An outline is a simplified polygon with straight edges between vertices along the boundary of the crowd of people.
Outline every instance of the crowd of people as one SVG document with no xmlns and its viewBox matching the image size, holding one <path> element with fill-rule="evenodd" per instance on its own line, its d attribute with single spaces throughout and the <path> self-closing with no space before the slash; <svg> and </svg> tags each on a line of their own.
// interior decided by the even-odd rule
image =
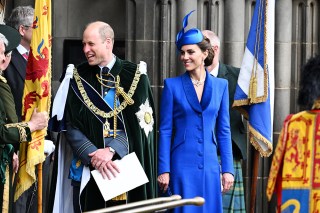
<svg viewBox="0 0 320 213">
<path fill-rule="evenodd" d="M 241 161 L 247 158 L 247 142 L 243 120 L 241 114 L 232 108 L 234 94 L 240 69 L 221 62 L 219 57 L 220 51 L 220 39 L 213 31 L 194 28 L 186 30 L 191 12 L 184 17 L 182 30 L 178 32 L 175 43 L 181 61 L 185 69 L 184 73 L 176 77 L 164 79 L 164 85 L 160 107 L 159 137 L 157 142 L 156 118 L 153 97 L 145 62 L 135 63 L 121 59 L 113 53 L 115 35 L 111 25 L 101 21 L 92 22 L 85 26 L 82 39 L 83 49 L 87 61 L 66 70 L 63 81 L 55 98 L 59 109 L 53 104 L 53 111 L 60 111 L 60 116 L 53 117 L 49 123 L 59 123 L 59 125 L 52 124 L 49 130 L 59 132 L 59 138 L 56 142 L 54 164 L 48 201 L 44 208 L 45 212 L 70 212 L 79 213 L 158 197 L 178 194 L 185 198 L 204 197 L 205 203 L 201 206 L 184 206 L 173 208 L 174 212 L 246 212 Z M 36 107 L 29 121 L 22 121 L 22 99 L 31 40 L 34 11 L 31 6 L 19 6 L 13 10 L 5 25 L 0 25 L 0 172 L 1 212 L 37 212 L 37 187 L 35 183 L 14 202 L 13 195 L 16 179 L 14 175 L 19 169 L 19 144 L 31 142 L 31 132 L 48 128 L 48 112 L 39 112 Z M 90 172 L 97 169 L 103 178 L 111 179 L 121 172 L 114 160 L 120 160 L 131 152 L 135 152 L 150 182 L 111 199 L 106 202 Z M 297 117 L 318 116 L 320 90 L 318 85 L 320 57 L 311 60 L 305 68 L 300 87 L 299 103 L 306 105 L 313 110 L 288 117 L 280 140 L 284 141 L 299 134 L 289 129 L 294 125 L 296 130 L 302 120 L 292 121 Z M 270 197 L 273 191 L 279 170 L 278 158 L 272 165 L 268 188 Z M 45 156 L 51 161 L 52 144 L 46 140 Z M 281 147 L 277 147 L 276 153 L 282 156 L 285 151 L 284 142 Z M 290 197 L 291 191 L 282 187 L 278 192 Z M 299 141 L 289 141 L 287 146 L 296 147 Z M 294 134 L 286 137 L 287 132 Z M 292 151 L 287 157 L 292 157 Z M 299 132 L 305 131 L 304 127 Z M 307 79 L 313 79 L 310 83 Z"/>
</svg>

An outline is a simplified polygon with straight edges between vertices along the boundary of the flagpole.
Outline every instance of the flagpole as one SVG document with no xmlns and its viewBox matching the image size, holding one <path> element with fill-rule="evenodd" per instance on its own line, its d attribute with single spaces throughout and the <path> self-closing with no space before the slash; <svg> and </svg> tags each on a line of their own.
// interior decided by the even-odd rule
<svg viewBox="0 0 320 213">
<path fill-rule="evenodd" d="M 42 163 L 40 163 L 37 165 L 38 171 L 38 213 L 42 213 L 42 184 L 43 186 L 42 182 L 43 178 L 42 180 Z"/>
<path fill-rule="evenodd" d="M 259 151 L 258 151 L 255 149 L 254 148 L 253 171 L 251 185 L 251 189 L 250 206 L 250 213 L 255 213 L 255 207 L 256 195 L 257 183 L 258 171 L 260 156 Z"/>
</svg>

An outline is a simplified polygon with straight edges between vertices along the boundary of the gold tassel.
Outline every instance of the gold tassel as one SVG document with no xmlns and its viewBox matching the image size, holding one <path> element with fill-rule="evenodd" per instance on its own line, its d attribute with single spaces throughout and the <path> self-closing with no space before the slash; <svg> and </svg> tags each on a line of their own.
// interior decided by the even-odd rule
<svg viewBox="0 0 320 213">
<path fill-rule="evenodd" d="M 125 193 L 122 194 L 113 198 L 111 199 L 115 201 L 126 200 L 127 198 L 127 194 Z"/>
<path fill-rule="evenodd" d="M 250 104 L 254 103 L 255 100 L 257 96 L 257 79 L 256 77 L 252 75 L 251 79 L 250 80 L 249 96 L 249 100 Z"/>
<path fill-rule="evenodd" d="M 120 87 L 120 76 L 117 76 L 117 77 L 115 85 L 116 89 L 116 93 L 119 97 L 119 94 L 123 97 L 126 103 L 130 105 L 134 104 L 134 100 L 126 93 L 122 87 Z"/>
</svg>

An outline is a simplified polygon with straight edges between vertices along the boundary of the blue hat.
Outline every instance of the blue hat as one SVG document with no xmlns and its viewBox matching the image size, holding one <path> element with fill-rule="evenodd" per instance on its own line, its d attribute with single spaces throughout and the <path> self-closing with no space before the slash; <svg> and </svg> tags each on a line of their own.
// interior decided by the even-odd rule
<svg viewBox="0 0 320 213">
<path fill-rule="evenodd" d="M 199 29 L 195 28 L 190 29 L 186 32 L 184 32 L 184 30 L 188 24 L 188 20 L 189 16 L 196 10 L 194 10 L 192 11 L 184 17 L 183 22 L 183 27 L 181 31 L 177 34 L 176 41 L 176 45 L 178 50 L 181 50 L 181 47 L 184 45 L 192 44 L 196 44 L 202 41 L 204 37 L 203 36 L 202 32 Z"/>
</svg>

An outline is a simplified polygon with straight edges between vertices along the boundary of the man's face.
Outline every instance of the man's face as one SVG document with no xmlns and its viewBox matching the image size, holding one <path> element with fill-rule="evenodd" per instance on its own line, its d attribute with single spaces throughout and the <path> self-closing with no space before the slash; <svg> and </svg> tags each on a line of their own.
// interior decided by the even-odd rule
<svg viewBox="0 0 320 213">
<path fill-rule="evenodd" d="M 33 30 L 32 24 L 28 25 L 20 25 L 19 32 L 22 38 L 21 39 L 26 43 L 30 45 L 31 43 L 31 41 Z"/>
<path fill-rule="evenodd" d="M 4 60 L 3 67 L 0 68 L 3 68 L 5 70 L 6 70 L 11 60 L 12 51 L 8 52 L 10 53 L 5 54 L 5 59 Z"/>
<path fill-rule="evenodd" d="M 6 58 L 4 52 L 5 54 L 5 46 L 3 42 L 1 40 L 0 42 L 0 70 L 2 71 L 6 69 L 6 62 L 5 64 L 6 60 L 5 60 Z"/>
<path fill-rule="evenodd" d="M 31 44 L 31 40 L 33 31 L 32 25 L 28 26 L 30 25 L 26 26 L 24 26 L 24 35 L 23 39 L 24 39 L 30 44 Z"/>
<path fill-rule="evenodd" d="M 108 62 L 108 56 L 112 53 L 112 49 L 110 49 L 109 45 L 112 39 L 108 38 L 104 41 L 102 39 L 98 31 L 98 27 L 90 27 L 90 26 L 84 31 L 83 36 L 83 42 L 82 40 L 83 46 L 83 52 L 84 52 L 89 64 L 92 65 L 96 65 L 105 66 Z"/>
</svg>

